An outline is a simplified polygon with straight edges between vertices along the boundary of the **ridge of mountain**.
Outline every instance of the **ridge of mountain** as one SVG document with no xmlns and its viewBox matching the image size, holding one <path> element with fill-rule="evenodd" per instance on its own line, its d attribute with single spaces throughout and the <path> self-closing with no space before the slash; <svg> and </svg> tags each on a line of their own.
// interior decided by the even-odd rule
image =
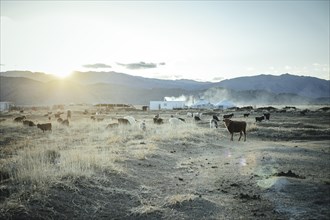
<svg viewBox="0 0 330 220">
<path fill-rule="evenodd" d="M 284 74 L 279 76 L 265 75 L 242 77 L 220 81 L 215 83 L 207 82 L 198 82 L 191 80 L 167 80 L 155 79 L 133 76 L 126 74 L 114 72 L 77 72 L 72 76 L 62 80 L 53 76 L 49 76 L 43 73 L 34 73 L 27 71 L 19 72 L 4 72 L 0 73 L 0 87 L 1 85 L 0 101 L 12 101 L 19 104 L 40 104 L 63 103 L 117 103 L 140 104 L 147 104 L 153 100 L 162 100 L 166 97 L 178 97 L 182 95 L 186 96 L 203 97 L 215 88 L 218 93 L 214 93 L 213 97 L 219 101 L 227 98 L 242 103 L 281 103 L 281 100 L 290 103 L 296 102 L 299 103 L 329 103 L 330 97 L 330 81 L 313 77 L 297 76 L 289 74 Z M 95 80 L 87 81 L 94 76 Z"/>
<path fill-rule="evenodd" d="M 277 94 L 284 93 L 291 93 L 311 98 L 330 97 L 330 81 L 308 76 L 300 76 L 292 75 L 287 73 L 279 76 L 261 74 L 256 76 L 240 77 L 221 81 L 214 84 L 217 86 L 238 91 L 251 90 L 263 90 Z"/>
</svg>

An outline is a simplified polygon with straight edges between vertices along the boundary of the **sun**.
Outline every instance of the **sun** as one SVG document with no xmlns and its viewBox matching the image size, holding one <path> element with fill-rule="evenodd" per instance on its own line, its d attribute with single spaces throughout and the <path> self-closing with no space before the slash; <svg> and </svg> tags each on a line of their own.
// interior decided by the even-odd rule
<svg viewBox="0 0 330 220">
<path fill-rule="evenodd" d="M 63 79 L 69 77 L 71 75 L 73 71 L 71 70 L 57 69 L 59 70 L 55 70 L 51 72 L 51 74 L 59 78 Z"/>
</svg>

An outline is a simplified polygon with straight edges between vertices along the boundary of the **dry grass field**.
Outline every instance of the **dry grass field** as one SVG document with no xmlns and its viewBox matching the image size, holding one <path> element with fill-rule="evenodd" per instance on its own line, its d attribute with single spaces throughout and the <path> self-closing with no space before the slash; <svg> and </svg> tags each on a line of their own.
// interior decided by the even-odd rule
<svg viewBox="0 0 330 220">
<path fill-rule="evenodd" d="M 33 111 L 0 113 L 0 134 L 0 219 L 330 219 L 330 112 L 313 110 L 303 115 L 296 111 L 283 113 L 271 112 L 270 120 L 256 123 L 254 118 L 263 114 L 260 112 L 252 112 L 248 118 L 243 118 L 243 112 L 235 111 L 232 120 L 243 120 L 247 122 L 247 142 L 238 141 L 238 134 L 234 134 L 234 141 L 230 141 L 230 135 L 221 121 L 218 129 L 211 129 L 208 125 L 213 113 L 209 110 L 205 110 L 201 121 L 197 122 L 187 116 L 187 110 L 166 111 L 112 110 L 95 116 L 103 121 L 91 120 L 91 115 L 96 112 L 97 108 L 89 108 L 88 113 L 84 115 L 84 107 L 71 107 L 72 116 L 68 127 L 59 124 L 52 115 L 52 131 L 43 131 L 36 127 L 29 127 L 13 121 L 16 116 L 25 115 L 28 120 L 40 123 L 50 122 L 45 111 Z M 132 115 L 138 122 L 134 125 L 121 125 L 115 128 L 106 128 L 109 123 L 117 122 L 117 118 Z M 172 116 L 185 118 L 186 123 L 171 125 L 168 120 Z M 158 112 L 165 123 L 159 126 L 153 123 L 153 118 Z M 145 119 L 146 131 L 141 130 L 138 124 Z M 216 112 L 222 117 L 225 112 Z"/>
</svg>

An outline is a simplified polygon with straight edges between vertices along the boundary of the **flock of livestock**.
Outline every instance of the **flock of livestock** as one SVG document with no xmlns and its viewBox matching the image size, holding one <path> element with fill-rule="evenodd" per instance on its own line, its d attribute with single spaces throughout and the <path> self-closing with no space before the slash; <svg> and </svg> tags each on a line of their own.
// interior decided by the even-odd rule
<svg viewBox="0 0 330 220">
<path fill-rule="evenodd" d="M 239 142 L 244 133 L 244 141 L 246 141 L 246 131 L 247 123 L 244 121 L 235 121 L 230 119 L 234 116 L 234 113 L 223 115 L 222 121 L 228 130 L 231 135 L 231 140 L 233 140 L 233 133 L 240 133 Z M 36 126 L 44 132 L 52 130 L 52 124 L 51 122 L 40 124 L 36 124 L 32 121 L 26 119 L 26 116 L 21 116 L 14 119 L 15 122 L 20 122 L 27 126 Z M 134 117 L 130 116 L 126 116 L 121 118 L 117 118 L 117 122 L 109 123 L 106 128 L 109 129 L 115 128 L 121 125 L 132 125 L 137 123 L 137 121 Z M 65 113 L 63 112 L 59 112 L 54 115 L 58 123 L 64 126 L 69 126 L 69 119 L 71 119 L 71 110 L 67 110 L 66 119 L 63 120 L 60 115 Z M 168 121 L 172 125 L 176 125 L 186 123 L 186 119 L 179 117 L 174 117 L 172 114 Z M 217 114 L 213 114 L 211 119 L 209 121 L 210 128 L 218 128 L 220 120 Z M 188 112 L 187 117 L 192 119 L 197 122 L 202 120 L 202 113 L 192 113 Z M 153 117 L 153 123 L 159 125 L 164 124 L 164 119 L 158 114 Z M 266 113 L 259 117 L 255 117 L 256 122 L 260 122 L 263 120 L 270 120 L 270 113 Z M 144 131 L 146 130 L 146 123 L 144 119 L 139 125 L 140 129 Z M 95 121 L 101 121 L 104 119 L 92 115 L 90 118 Z M 50 122 L 52 113 L 51 112 L 43 116 L 47 116 Z M 250 113 L 243 114 L 244 118 L 249 117 Z"/>
</svg>

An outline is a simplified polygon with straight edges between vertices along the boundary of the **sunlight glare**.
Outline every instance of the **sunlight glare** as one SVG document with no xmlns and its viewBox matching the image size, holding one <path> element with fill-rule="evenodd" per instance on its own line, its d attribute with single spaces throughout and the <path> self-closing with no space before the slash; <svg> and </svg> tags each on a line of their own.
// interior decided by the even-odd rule
<svg viewBox="0 0 330 220">
<path fill-rule="evenodd" d="M 57 77 L 62 79 L 66 78 L 71 75 L 73 71 L 67 70 L 59 70 L 57 71 L 53 71 L 52 70 L 51 75 L 53 75 Z"/>
</svg>

